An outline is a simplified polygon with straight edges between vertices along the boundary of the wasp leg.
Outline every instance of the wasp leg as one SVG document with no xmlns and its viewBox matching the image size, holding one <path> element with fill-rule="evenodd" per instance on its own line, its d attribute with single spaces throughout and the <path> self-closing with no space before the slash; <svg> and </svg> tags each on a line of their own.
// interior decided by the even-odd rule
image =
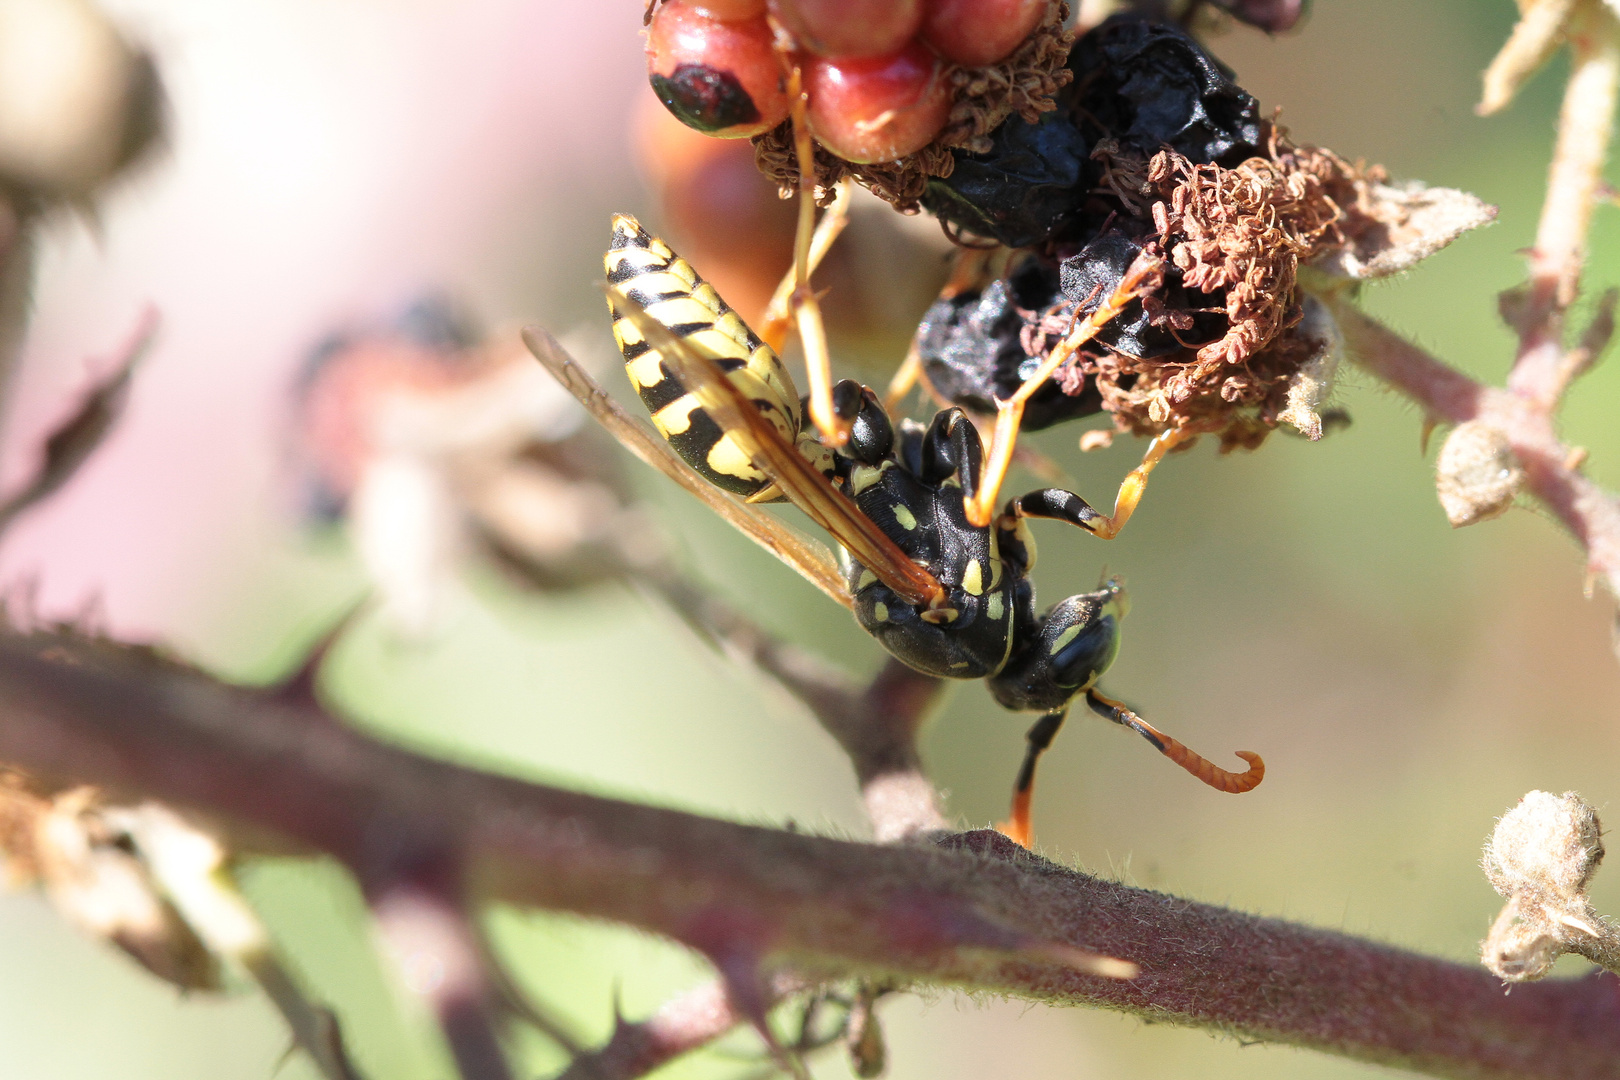
<svg viewBox="0 0 1620 1080">
<path fill-rule="evenodd" d="M 968 507 L 968 520 L 980 528 L 990 523 L 1000 488 L 1010 467 L 1025 405 L 1030 397 L 1084 344 L 1092 339 L 1105 324 L 1120 314 L 1131 301 L 1153 289 L 1161 278 L 1162 260 L 1143 250 L 1126 271 L 1116 289 L 1083 318 L 1010 398 L 997 402 L 997 418 L 989 457 L 978 496 Z"/>
<path fill-rule="evenodd" d="M 964 504 L 971 503 L 979 489 L 983 462 L 983 447 L 977 430 L 960 408 L 954 407 L 937 413 L 923 437 L 920 475 L 925 483 L 939 484 L 954 476 L 961 487 Z"/>
<path fill-rule="evenodd" d="M 935 302 L 950 299 L 966 291 L 985 287 L 989 274 L 989 262 L 994 250 L 970 248 L 958 248 L 947 280 L 940 290 Z M 883 403 L 886 409 L 894 412 L 905 397 L 923 378 L 919 339 L 923 329 L 920 325 L 913 335 L 905 358 L 893 377 L 883 396 Z"/>
<path fill-rule="evenodd" d="M 807 375 L 810 419 L 826 444 L 834 448 L 844 447 L 849 439 L 849 425 L 837 416 L 832 400 L 829 350 L 818 300 L 810 283 L 810 258 L 815 228 L 815 205 L 816 173 L 814 159 L 814 142 L 807 122 L 807 96 L 803 88 L 801 67 L 795 62 L 791 69 L 788 88 L 796 155 L 800 173 L 798 219 L 795 243 L 794 281 L 790 301 L 804 354 Z"/>
<path fill-rule="evenodd" d="M 1086 699 L 1090 707 L 1104 718 L 1134 730 L 1168 758 L 1211 787 L 1229 793 L 1244 793 L 1258 786 L 1265 774 L 1265 765 L 1260 755 L 1249 751 L 1237 751 L 1235 755 L 1248 762 L 1248 769 L 1242 774 L 1222 769 L 1173 738 L 1158 731 L 1121 702 L 1105 697 L 1094 689 L 1086 691 Z"/>
<path fill-rule="evenodd" d="M 798 281 L 798 259 L 783 277 L 774 292 L 756 331 L 761 339 L 779 354 L 783 348 L 788 331 L 794 320 L 793 297 Z M 848 223 L 848 210 L 851 199 L 851 184 L 847 179 L 839 182 L 834 200 L 821 215 L 810 241 L 806 271 L 808 275 L 813 274 Z"/>
<path fill-rule="evenodd" d="M 1067 521 L 1103 539 L 1113 539 L 1131 518 L 1145 490 L 1148 476 L 1168 452 L 1197 436 L 1179 428 L 1157 436 L 1150 444 L 1141 464 L 1126 476 L 1119 489 L 1112 515 L 1103 515 L 1081 497 L 1066 490 L 1055 488 L 1041 489 L 1008 501 L 1004 515 Z"/>
<path fill-rule="evenodd" d="M 850 439 L 844 451 L 850 458 L 869 466 L 878 467 L 889 457 L 894 445 L 894 431 L 889 416 L 874 392 L 854 380 L 844 379 L 835 384 L 832 391 L 834 413 L 850 428 Z"/>
<path fill-rule="evenodd" d="M 1032 839 L 1031 805 L 1036 767 L 1039 757 L 1050 745 L 1065 721 L 1067 709 L 1042 715 L 1028 731 L 1026 751 L 1015 782 L 1010 819 L 998 826 L 998 830 L 1023 847 L 1030 847 Z"/>
</svg>

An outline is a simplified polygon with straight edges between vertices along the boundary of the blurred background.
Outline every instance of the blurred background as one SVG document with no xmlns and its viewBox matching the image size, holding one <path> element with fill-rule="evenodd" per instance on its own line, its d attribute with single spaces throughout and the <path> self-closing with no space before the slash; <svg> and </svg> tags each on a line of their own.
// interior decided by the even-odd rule
<svg viewBox="0 0 1620 1080">
<path fill-rule="evenodd" d="M 364 573 L 342 531 L 305 524 L 288 451 L 294 382 L 308 352 L 334 329 L 386 318 L 426 291 L 448 292 L 484 325 L 539 321 L 598 351 L 612 346 L 597 289 L 610 211 L 632 210 L 704 265 L 707 240 L 650 186 L 679 156 L 647 120 L 639 0 L 574 5 L 548 0 L 107 0 L 106 11 L 155 54 L 171 97 L 171 149 L 110 191 L 95 218 L 54 217 L 45 232 L 34 319 L 6 424 L 4 469 L 20 475 L 36 442 L 150 303 L 164 322 L 123 424 L 70 488 L 20 525 L 0 551 L 0 581 L 35 580 L 43 614 L 93 616 L 118 636 L 160 641 L 231 679 L 271 681 L 365 590 Z M 1077 715 L 1044 761 L 1035 817 L 1039 847 L 1052 857 L 1145 887 L 1354 933 L 1468 963 L 1500 903 L 1476 865 L 1490 823 L 1529 789 L 1577 790 L 1605 812 L 1620 798 L 1620 671 L 1610 642 L 1611 600 L 1584 600 L 1580 551 L 1535 509 L 1455 533 L 1440 513 L 1414 407 L 1347 370 L 1337 396 L 1355 424 L 1316 445 L 1277 435 L 1257 452 L 1222 457 L 1205 444 L 1163 466 L 1130 529 L 1112 545 L 1047 527 L 1036 583 L 1047 601 L 1090 587 L 1103 567 L 1127 576 L 1135 603 L 1106 689 L 1222 765 L 1236 747 L 1265 754 L 1266 783 L 1242 798 L 1209 791 L 1122 731 Z M 357 723 L 417 748 L 548 782 L 744 820 L 857 836 L 865 829 L 847 762 L 807 714 L 760 677 L 713 654 L 658 605 L 614 584 L 553 594 L 518 591 L 490 568 L 466 565 L 427 639 L 411 641 L 367 617 L 333 654 L 327 685 Z M 1474 376 L 1500 382 L 1512 350 L 1494 296 L 1519 280 L 1538 211 L 1563 70 L 1560 60 L 1501 118 L 1475 119 L 1478 76 L 1517 14 L 1507 0 L 1320 0 L 1300 31 L 1275 39 L 1238 27 L 1211 43 L 1265 108 L 1280 107 L 1296 138 L 1498 203 L 1500 221 L 1365 297 L 1371 311 Z M 189 999 L 66 926 L 36 895 L 0 897 L 0 1036 L 8 1078 L 313 1078 L 262 998 Z M 1247 1045 L 1111 1014 L 927 993 L 883 1004 L 893 1078 L 1358 1077 L 1376 1070 L 1296 1050 Z M 338 1009 L 362 1071 L 396 1080 L 450 1075 L 435 1029 L 406 1005 L 373 952 L 359 895 L 335 868 L 290 861 L 250 867 L 245 882 L 307 986 Z M 495 911 L 491 930 L 528 990 L 593 1041 L 607 1034 L 616 993 L 633 1019 L 706 976 L 704 964 L 665 942 L 584 920 Z M 835 607 L 667 483 L 637 466 L 627 473 L 705 579 L 765 625 L 861 673 L 877 668 L 880 651 Z M 898 359 L 942 265 L 934 226 L 858 210 L 829 303 L 841 312 L 839 372 L 881 383 Z M 1025 729 L 976 684 L 957 688 L 926 733 L 925 753 L 959 823 L 979 827 L 1003 816 Z M 1598 480 L 1620 487 L 1620 366 L 1609 362 L 1575 387 L 1564 420 Z M 1082 457 L 1071 424 L 1033 438 L 1089 499 L 1106 501 L 1142 449 L 1128 440 Z M 667 1076 L 728 1078 L 758 1066 L 753 1037 L 739 1036 L 668 1069 Z M 1620 282 L 1620 220 L 1599 209 L 1587 291 Z M 522 1043 L 526 1075 L 555 1072 L 563 1058 L 539 1038 Z M 1594 886 L 1599 910 L 1620 911 L 1620 871 Z M 849 1075 L 835 1053 L 816 1062 L 820 1077 Z"/>
</svg>

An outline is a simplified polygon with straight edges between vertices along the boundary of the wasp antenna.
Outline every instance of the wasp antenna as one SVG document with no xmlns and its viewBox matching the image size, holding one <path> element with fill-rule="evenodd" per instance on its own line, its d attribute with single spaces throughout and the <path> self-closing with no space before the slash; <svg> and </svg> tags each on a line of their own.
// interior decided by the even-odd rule
<svg viewBox="0 0 1620 1080">
<path fill-rule="evenodd" d="M 1236 755 L 1248 763 L 1248 769 L 1241 773 L 1222 769 L 1173 738 L 1159 731 L 1123 704 L 1093 690 L 1087 692 L 1087 701 L 1092 709 L 1105 718 L 1134 730 L 1167 757 L 1206 784 L 1223 792 L 1238 794 L 1250 791 L 1260 784 L 1265 774 L 1265 763 L 1259 754 L 1248 751 L 1235 751 Z"/>
</svg>

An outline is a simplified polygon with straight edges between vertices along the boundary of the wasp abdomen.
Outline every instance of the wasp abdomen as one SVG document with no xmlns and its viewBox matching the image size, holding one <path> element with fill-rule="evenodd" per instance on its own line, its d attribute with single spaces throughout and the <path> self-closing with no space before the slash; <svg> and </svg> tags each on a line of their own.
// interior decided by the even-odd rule
<svg viewBox="0 0 1620 1080">
<path fill-rule="evenodd" d="M 790 444 L 797 440 L 801 424 L 800 399 L 792 381 L 776 355 L 689 265 L 630 215 L 614 215 L 611 246 L 604 259 L 608 279 L 646 309 L 647 314 L 699 352 L 715 360 L 728 377 L 778 429 Z M 692 468 L 721 488 L 747 497 L 772 486 L 772 482 L 671 373 L 660 355 L 616 309 L 612 328 L 629 376 L 659 432 Z"/>
</svg>

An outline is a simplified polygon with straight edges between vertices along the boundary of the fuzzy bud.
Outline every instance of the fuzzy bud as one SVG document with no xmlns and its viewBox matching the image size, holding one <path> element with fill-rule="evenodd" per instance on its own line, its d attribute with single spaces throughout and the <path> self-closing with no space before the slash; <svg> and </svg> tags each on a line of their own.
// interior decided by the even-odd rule
<svg viewBox="0 0 1620 1080">
<path fill-rule="evenodd" d="M 1569 904 L 1584 900 L 1586 887 L 1604 857 L 1600 823 L 1594 809 L 1572 791 L 1556 796 L 1544 791 L 1532 791 L 1500 819 L 1485 851 L 1484 866 L 1488 878 L 1499 893 L 1508 898 L 1530 887 L 1538 891 L 1550 902 Z"/>
<path fill-rule="evenodd" d="M 1524 479 L 1524 473 L 1505 436 L 1497 429 L 1480 421 L 1467 421 L 1457 426 L 1445 440 L 1437 459 L 1437 494 L 1452 527 L 1462 527 L 1499 516 L 1514 503 Z"/>
<path fill-rule="evenodd" d="M 1573 950 L 1611 968 L 1616 957 L 1613 929 L 1589 906 L 1586 890 L 1604 855 L 1600 823 L 1594 809 L 1572 791 L 1559 795 L 1533 790 L 1500 819 L 1484 851 L 1483 866 L 1491 885 L 1508 901 L 1481 947 L 1484 964 L 1506 981 L 1526 981 L 1544 977 L 1560 955 Z"/>
</svg>

